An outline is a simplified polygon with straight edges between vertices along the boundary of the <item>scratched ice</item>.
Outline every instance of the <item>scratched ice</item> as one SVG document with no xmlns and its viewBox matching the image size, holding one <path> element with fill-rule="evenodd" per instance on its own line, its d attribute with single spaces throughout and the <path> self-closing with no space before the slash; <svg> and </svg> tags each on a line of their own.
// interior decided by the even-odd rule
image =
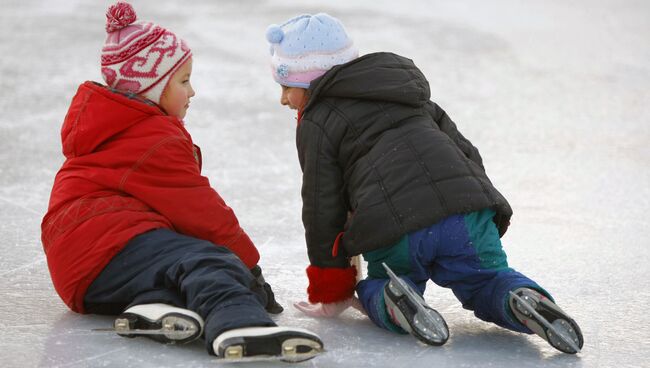
<svg viewBox="0 0 650 368">
<path fill-rule="evenodd" d="M 480 1 L 272 1 L 187 1 L 182 3 L 141 0 L 134 5 L 143 19 L 152 19 L 186 37 L 194 52 L 194 86 L 197 91 L 186 124 L 204 153 L 204 173 L 237 213 L 242 224 L 261 249 L 263 267 L 287 311 L 277 318 L 278 324 L 302 326 L 321 334 L 329 352 L 302 366 L 329 367 L 642 367 L 650 360 L 650 318 L 644 307 L 650 304 L 648 213 L 650 197 L 650 89 L 650 2 L 599 0 L 525 2 L 512 0 Z M 307 260 L 300 218 L 300 171 L 294 145 L 294 115 L 279 105 L 279 88 L 270 78 L 264 32 L 267 25 L 300 13 L 326 11 L 342 19 L 363 53 L 388 49 L 414 59 L 430 80 L 433 98 L 447 110 L 466 136 L 480 148 L 490 177 L 513 205 L 516 214 L 504 242 L 512 266 L 542 283 L 581 325 L 586 343 L 578 357 L 560 354 L 537 337 L 516 334 L 477 320 L 459 305 L 450 291 L 431 285 L 424 298 L 446 318 L 451 334 L 447 344 L 439 348 L 421 346 L 408 336 L 397 336 L 378 329 L 359 313 L 348 311 L 339 320 L 317 320 L 304 317 L 288 305 L 305 297 Z M 34 0 L 3 0 L 0 15 L 0 315 L 0 365 L 4 367 L 209 367 L 217 365 L 199 343 L 186 346 L 163 346 L 146 339 L 129 339 L 89 331 L 111 325 L 111 318 L 79 315 L 67 311 L 52 288 L 40 243 L 40 219 L 45 211 L 53 177 L 61 162 L 59 127 L 78 82 L 99 79 L 99 50 L 104 38 L 104 12 L 110 1 Z"/>
</svg>

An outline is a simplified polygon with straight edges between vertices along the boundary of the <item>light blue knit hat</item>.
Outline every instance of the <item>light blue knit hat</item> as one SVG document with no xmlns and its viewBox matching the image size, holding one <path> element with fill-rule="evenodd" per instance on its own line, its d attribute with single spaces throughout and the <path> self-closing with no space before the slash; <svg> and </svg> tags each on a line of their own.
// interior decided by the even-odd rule
<svg viewBox="0 0 650 368">
<path fill-rule="evenodd" d="M 281 25 L 272 25 L 267 28 L 266 37 L 270 44 L 271 62 L 273 77 L 279 84 L 291 87 L 308 88 L 311 81 L 319 77 L 336 65 L 343 64 L 358 57 L 358 51 L 339 20 L 325 13 L 320 13 L 315 15 L 302 15 L 291 19 Z"/>
</svg>

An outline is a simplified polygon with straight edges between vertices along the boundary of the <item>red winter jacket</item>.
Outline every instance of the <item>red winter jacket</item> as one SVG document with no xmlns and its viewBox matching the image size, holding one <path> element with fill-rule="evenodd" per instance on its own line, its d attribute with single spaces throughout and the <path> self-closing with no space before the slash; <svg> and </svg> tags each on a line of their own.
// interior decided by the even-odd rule
<svg viewBox="0 0 650 368">
<path fill-rule="evenodd" d="M 61 132 L 63 150 L 66 160 L 56 176 L 47 213 L 42 222 L 42 240 L 54 286 L 63 301 L 74 311 L 84 313 L 83 298 L 88 287 L 108 263 L 134 236 L 155 228 L 166 228 L 228 247 L 251 269 L 259 260 L 258 251 L 246 233 L 242 230 L 234 213 L 200 173 L 201 160 L 200 152 L 178 118 L 168 116 L 156 106 L 134 95 L 124 95 L 92 82 L 86 82 L 79 87 L 66 116 Z"/>
</svg>

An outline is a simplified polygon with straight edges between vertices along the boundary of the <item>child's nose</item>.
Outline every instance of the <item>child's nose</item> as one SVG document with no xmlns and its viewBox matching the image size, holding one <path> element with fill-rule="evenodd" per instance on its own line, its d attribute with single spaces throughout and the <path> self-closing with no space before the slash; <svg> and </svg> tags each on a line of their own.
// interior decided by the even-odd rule
<svg viewBox="0 0 650 368">
<path fill-rule="evenodd" d="M 281 105 L 285 105 L 284 106 L 288 105 L 289 102 L 288 99 L 285 94 L 282 94 L 281 97 L 281 102 L 280 100 Z"/>
</svg>

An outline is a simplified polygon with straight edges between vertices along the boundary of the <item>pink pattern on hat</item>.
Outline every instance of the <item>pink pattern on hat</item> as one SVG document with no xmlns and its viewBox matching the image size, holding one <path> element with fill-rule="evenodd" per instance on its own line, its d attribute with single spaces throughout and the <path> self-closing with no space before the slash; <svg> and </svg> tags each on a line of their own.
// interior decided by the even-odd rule
<svg viewBox="0 0 650 368">
<path fill-rule="evenodd" d="M 122 61 L 146 47 L 154 42 L 165 33 L 165 29 L 150 23 L 136 23 L 124 29 L 119 32 L 115 32 L 108 34 L 104 47 L 102 49 L 102 63 L 107 64 L 116 63 Z"/>
<path fill-rule="evenodd" d="M 109 68 L 102 68 L 101 72 L 104 79 L 108 85 L 113 85 L 115 81 L 117 74 L 116 72 Z"/>
<path fill-rule="evenodd" d="M 176 37 L 173 33 L 165 32 L 161 38 L 155 43 L 148 47 L 145 57 L 137 56 L 130 57 L 121 67 L 120 72 L 122 76 L 130 78 L 155 78 L 159 76 L 157 69 L 165 57 L 173 58 L 177 48 L 179 47 Z"/>
<path fill-rule="evenodd" d="M 106 15 L 107 19 L 106 29 L 108 33 L 101 56 L 102 75 L 105 81 L 110 87 L 144 95 L 158 104 L 160 97 L 169 78 L 191 55 L 191 51 L 184 41 L 179 38 L 172 32 L 150 22 L 134 22 L 138 18 L 130 4 L 119 2 L 109 8 Z"/>
<path fill-rule="evenodd" d="M 124 91 L 136 93 L 141 89 L 141 84 L 135 80 L 131 80 L 121 79 L 115 84 L 114 88 Z"/>
</svg>

